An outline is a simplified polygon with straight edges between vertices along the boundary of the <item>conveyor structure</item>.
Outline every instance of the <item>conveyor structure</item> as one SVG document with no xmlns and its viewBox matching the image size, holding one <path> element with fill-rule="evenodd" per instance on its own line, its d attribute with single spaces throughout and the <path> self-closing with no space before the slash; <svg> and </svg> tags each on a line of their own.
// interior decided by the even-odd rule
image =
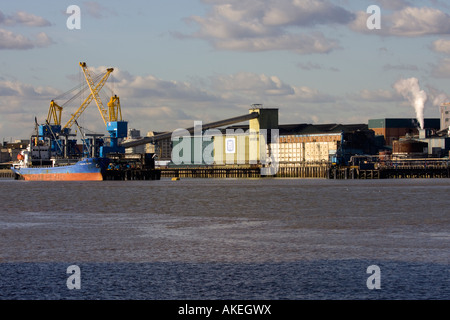
<svg viewBox="0 0 450 320">
<path fill-rule="evenodd" d="M 202 124 L 202 130 L 206 130 L 216 128 L 233 124 L 254 119 L 259 117 L 259 112 L 251 112 L 251 113 L 244 115 L 222 120 L 206 124 Z M 123 143 L 119 146 L 126 148 L 134 147 L 145 144 L 152 143 L 152 144 L 157 141 L 166 139 L 171 137 L 173 133 L 172 132 L 168 132 L 160 134 L 150 137 L 144 137 L 140 139 Z M 196 127 L 186 128 L 185 130 L 192 134 L 195 131 Z"/>
</svg>

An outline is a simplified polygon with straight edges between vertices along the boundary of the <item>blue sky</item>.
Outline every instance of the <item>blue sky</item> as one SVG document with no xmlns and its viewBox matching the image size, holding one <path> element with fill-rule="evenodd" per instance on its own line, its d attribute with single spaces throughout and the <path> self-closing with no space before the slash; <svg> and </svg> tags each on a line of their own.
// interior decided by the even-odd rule
<svg viewBox="0 0 450 320">
<path fill-rule="evenodd" d="M 165 131 L 192 126 L 194 120 L 213 121 L 245 114 L 253 103 L 280 108 L 280 123 L 367 123 L 368 119 L 390 117 L 415 117 L 415 112 L 409 101 L 394 85 L 403 79 L 416 78 L 420 87 L 427 95 L 424 112 L 426 117 L 439 117 L 438 106 L 450 100 L 450 5 L 440 0 L 417 1 L 397 0 L 176 0 L 154 1 L 19 1 L 1 1 L 0 10 L 0 138 L 4 140 L 27 138 L 33 130 L 35 116 L 40 123 L 45 121 L 51 100 L 84 81 L 78 63 L 84 60 L 92 71 L 99 74 L 108 67 L 116 68 L 102 93 L 104 101 L 112 90 L 121 98 L 122 111 L 131 128 L 140 129 L 143 134 L 150 130 Z M 81 125 L 91 131 L 104 133 L 105 129 L 96 105 L 92 102 L 80 119 Z M 81 30 L 69 30 L 65 24 L 69 16 L 65 11 L 69 5 L 78 5 L 81 10 Z M 371 4 L 381 8 L 381 30 L 369 30 L 365 24 L 370 15 L 366 11 Z M 77 100 L 64 106 L 63 123 L 67 121 L 83 100 Z M 69 97 L 57 101 L 63 105 Z"/>
</svg>

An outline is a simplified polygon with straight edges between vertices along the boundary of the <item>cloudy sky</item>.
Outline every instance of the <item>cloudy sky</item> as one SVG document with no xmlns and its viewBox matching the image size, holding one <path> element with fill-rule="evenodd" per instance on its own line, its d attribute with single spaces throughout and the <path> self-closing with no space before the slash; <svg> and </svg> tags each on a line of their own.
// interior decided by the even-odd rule
<svg viewBox="0 0 450 320">
<path fill-rule="evenodd" d="M 40 123 L 46 119 L 50 101 L 58 97 L 57 103 L 64 104 L 63 124 L 87 96 L 82 95 L 67 103 L 71 96 L 59 96 L 85 82 L 78 62 L 83 61 L 98 75 L 108 67 L 116 68 L 101 93 L 104 104 L 112 92 L 120 96 L 123 114 L 130 127 L 146 132 L 150 130 L 160 131 L 193 126 L 194 120 L 213 121 L 248 113 L 251 104 L 258 103 L 268 107 L 279 107 L 281 123 L 366 123 L 370 118 L 415 117 L 415 112 L 408 100 L 394 88 L 401 79 L 416 78 L 421 89 L 426 92 L 425 117 L 439 117 L 438 106 L 450 97 L 450 3 L 442 0 L 413 1 L 403 0 L 209 0 L 94 1 L 19 0 L 0 2 L 0 138 L 4 140 L 27 138 L 32 134 L 35 116 Z M 105 129 L 96 105 L 93 101 L 80 118 L 80 125 L 92 131 L 104 133 Z M 80 29 L 68 29 L 67 20 L 74 22 L 66 9 L 71 5 L 78 5 L 81 11 Z M 368 28 L 367 21 L 375 23 L 367 9 L 371 4 L 381 8 L 380 29 Z"/>
</svg>

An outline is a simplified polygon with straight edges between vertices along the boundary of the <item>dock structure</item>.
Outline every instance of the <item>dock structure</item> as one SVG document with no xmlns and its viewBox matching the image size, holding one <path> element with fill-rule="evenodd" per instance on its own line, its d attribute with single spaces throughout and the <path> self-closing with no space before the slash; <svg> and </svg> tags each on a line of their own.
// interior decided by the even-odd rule
<svg viewBox="0 0 450 320">
<path fill-rule="evenodd" d="M 285 178 L 326 178 L 329 166 L 327 162 L 317 162 L 315 163 L 300 163 L 293 165 L 285 166 L 281 165 L 278 170 L 276 177 Z"/>
<path fill-rule="evenodd" d="M 9 169 L 1 169 L 0 172 L 0 178 L 14 178 L 15 174 Z"/>
<path fill-rule="evenodd" d="M 434 178 L 450 178 L 450 167 L 436 168 L 391 168 L 363 169 L 347 167 L 343 167 L 339 168 L 321 165 L 311 166 L 283 167 L 279 169 L 276 175 L 270 177 L 283 178 L 301 178 L 338 179 L 389 179 Z M 262 176 L 259 168 L 173 168 L 151 169 L 137 169 L 128 168 L 117 170 L 107 170 L 103 177 L 106 180 L 119 180 L 123 181 L 136 180 L 159 180 L 162 178 L 261 178 L 266 176 Z M 9 170 L 0 170 L 0 178 L 7 179 L 12 179 L 16 177 L 13 172 Z"/>
<path fill-rule="evenodd" d="M 103 174 L 103 180 L 123 180 L 121 181 L 130 180 L 160 180 L 161 176 L 161 170 L 155 169 L 131 169 L 127 169 L 113 170 L 108 170 Z"/>
<path fill-rule="evenodd" d="M 202 168 L 167 168 L 161 169 L 161 177 L 182 178 L 257 178 L 261 177 L 260 170 L 259 168 Z"/>
<path fill-rule="evenodd" d="M 401 160 L 377 163 L 371 168 L 362 168 L 358 166 L 336 167 L 329 166 L 326 176 L 329 179 L 390 179 L 413 178 L 450 178 L 450 163 L 449 159 L 413 159 Z"/>
<path fill-rule="evenodd" d="M 261 168 L 257 166 L 252 167 L 248 166 L 234 167 L 230 166 L 218 167 L 188 167 L 178 168 L 170 167 L 161 169 L 161 177 L 192 178 L 260 178 L 265 177 L 288 178 L 326 178 L 328 166 L 327 163 L 318 163 L 316 164 L 300 164 L 293 166 L 286 167 L 284 166 L 279 167 L 277 173 L 272 176 L 265 176 L 261 175 Z"/>
</svg>

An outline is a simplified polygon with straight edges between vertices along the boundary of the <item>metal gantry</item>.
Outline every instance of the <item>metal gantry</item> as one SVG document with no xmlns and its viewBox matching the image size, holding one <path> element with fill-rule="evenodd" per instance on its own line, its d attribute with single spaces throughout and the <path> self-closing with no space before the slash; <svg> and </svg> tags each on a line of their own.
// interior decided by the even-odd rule
<svg viewBox="0 0 450 320">
<path fill-rule="evenodd" d="M 95 84 L 85 62 L 80 62 L 80 65 L 83 71 L 85 78 L 91 92 L 78 109 L 72 116 L 63 128 L 63 129 L 71 127 L 87 107 L 93 99 L 96 103 L 102 118 L 106 127 L 108 116 L 108 112 L 103 106 L 102 102 L 99 96 L 99 92 L 103 87 L 107 80 L 109 76 L 113 71 L 113 68 L 108 68 L 105 74 L 101 79 L 95 86 Z"/>
</svg>

